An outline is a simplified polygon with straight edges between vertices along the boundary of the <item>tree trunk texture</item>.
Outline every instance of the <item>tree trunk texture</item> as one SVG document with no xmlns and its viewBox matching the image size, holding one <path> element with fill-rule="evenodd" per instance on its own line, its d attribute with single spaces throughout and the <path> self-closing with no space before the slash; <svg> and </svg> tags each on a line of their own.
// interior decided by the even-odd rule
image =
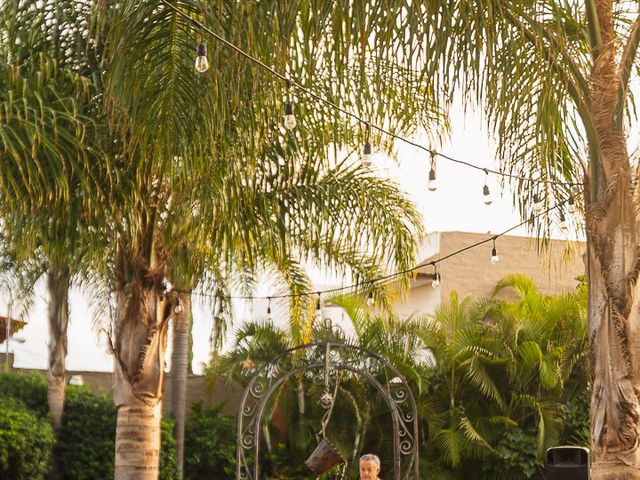
<svg viewBox="0 0 640 480">
<path fill-rule="evenodd" d="M 65 397 L 65 363 L 67 352 L 67 331 L 69 315 L 68 299 L 70 280 L 69 269 L 55 264 L 50 267 L 47 276 L 47 284 L 49 295 L 48 317 L 49 333 L 49 346 L 48 391 L 47 390 L 48 405 L 54 430 L 59 430 L 62 424 L 62 419 Z"/>
<path fill-rule="evenodd" d="M 616 64 L 616 47 L 613 35 L 610 2 L 601 0 L 596 2 L 602 40 L 590 77 L 591 92 L 590 113 L 597 140 L 597 152 L 592 151 L 591 168 L 587 178 L 587 189 L 585 193 L 589 292 L 588 312 L 592 390 L 590 421 L 591 425 L 592 475 L 593 480 L 621 480 L 640 479 L 640 293 L 636 211 L 626 141 L 623 132 L 616 129 L 614 120 L 617 91 L 620 79 Z"/>
<path fill-rule="evenodd" d="M 114 399 L 117 409 L 117 418 L 115 452 L 115 480 L 157 480 L 159 472 L 161 406 L 163 388 L 168 321 L 174 304 L 165 293 L 157 275 L 142 273 L 134 280 L 117 289 L 117 314 L 114 332 L 115 340 L 113 347 L 115 360 L 114 383 Z"/>
<path fill-rule="evenodd" d="M 126 405 L 118 406 L 116 433 L 115 478 L 131 480 L 157 480 L 159 473 L 159 465 L 161 441 L 161 401 L 152 406 L 145 402 L 139 401 L 133 401 Z"/>
<path fill-rule="evenodd" d="M 176 443 L 176 456 L 179 478 L 183 479 L 184 453 L 184 440 L 186 409 L 187 376 L 189 353 L 189 336 L 191 320 L 191 297 L 187 294 L 182 293 L 178 295 L 180 307 L 173 317 L 173 348 L 171 364 L 171 410 L 174 420 L 174 435 Z"/>
</svg>

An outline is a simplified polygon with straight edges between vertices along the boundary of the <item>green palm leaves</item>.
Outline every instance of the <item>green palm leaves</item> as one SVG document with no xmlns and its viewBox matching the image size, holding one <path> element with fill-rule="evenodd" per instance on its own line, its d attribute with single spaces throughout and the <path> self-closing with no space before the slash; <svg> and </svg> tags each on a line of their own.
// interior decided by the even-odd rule
<svg viewBox="0 0 640 480">
<path fill-rule="evenodd" d="M 584 372 L 576 368 L 576 359 L 584 357 L 586 350 L 585 302 L 580 293 L 555 297 L 543 296 L 530 279 L 520 274 L 506 277 L 497 284 L 492 299 L 473 303 L 469 297 L 460 301 L 454 292 L 449 302 L 437 308 L 433 318 L 437 334 L 431 340 L 437 364 L 430 386 L 433 410 L 427 412 L 436 447 L 445 463 L 457 469 L 464 469 L 462 459 L 502 454 L 494 450 L 505 432 L 535 431 L 537 456 L 541 456 L 545 448 L 557 442 L 563 427 L 563 405 L 574 393 L 573 385 L 579 377 L 585 383 Z"/>
</svg>

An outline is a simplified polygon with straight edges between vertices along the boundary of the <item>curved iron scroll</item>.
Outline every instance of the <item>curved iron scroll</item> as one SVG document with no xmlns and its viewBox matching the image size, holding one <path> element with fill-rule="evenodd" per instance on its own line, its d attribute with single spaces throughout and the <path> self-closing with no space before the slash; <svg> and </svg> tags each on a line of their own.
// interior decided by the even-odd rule
<svg viewBox="0 0 640 480">
<path fill-rule="evenodd" d="M 298 373 L 316 370 L 345 371 L 350 372 L 368 381 L 378 392 L 385 401 L 389 409 L 393 428 L 394 480 L 419 480 L 418 443 L 418 420 L 415 400 L 408 384 L 400 372 L 383 357 L 365 348 L 329 342 L 298 346 L 288 350 L 260 368 L 248 383 L 240 403 L 238 416 L 237 459 L 236 480 L 259 480 L 260 469 L 259 454 L 262 418 L 269 400 L 282 384 Z M 248 461 L 253 456 L 254 462 Z"/>
</svg>

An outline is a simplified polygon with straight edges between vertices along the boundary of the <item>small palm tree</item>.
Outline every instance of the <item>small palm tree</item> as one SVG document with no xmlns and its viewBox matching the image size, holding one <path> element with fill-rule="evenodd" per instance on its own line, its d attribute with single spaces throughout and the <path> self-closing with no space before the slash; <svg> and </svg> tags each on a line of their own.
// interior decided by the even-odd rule
<svg viewBox="0 0 640 480">
<path fill-rule="evenodd" d="M 494 462 L 505 433 L 517 429 L 535 432 L 537 454 L 527 453 L 539 466 L 546 447 L 557 444 L 563 425 L 562 407 L 574 390 L 565 388 L 565 384 L 575 381 L 582 370 L 576 367 L 586 354 L 586 328 L 584 295 L 578 294 L 549 297 L 541 295 L 532 280 L 522 275 L 510 275 L 501 280 L 494 289 L 494 296 L 507 288 L 513 289 L 520 295 L 516 301 L 489 299 L 475 302 L 469 297 L 459 301 L 456 292 L 452 293 L 449 303 L 438 306 L 432 320 L 436 333 L 425 339 L 434 353 L 436 366 L 429 377 L 430 406 L 435 409 L 427 415 L 434 449 L 431 454 L 464 477 L 471 475 L 466 466 L 472 458 L 487 459 L 488 463 Z M 534 468 L 525 474 L 523 470 L 512 475 L 531 475 L 536 473 Z M 490 477 L 506 465 L 486 473 Z M 582 377 L 581 391 L 586 388 L 586 379 Z"/>
</svg>

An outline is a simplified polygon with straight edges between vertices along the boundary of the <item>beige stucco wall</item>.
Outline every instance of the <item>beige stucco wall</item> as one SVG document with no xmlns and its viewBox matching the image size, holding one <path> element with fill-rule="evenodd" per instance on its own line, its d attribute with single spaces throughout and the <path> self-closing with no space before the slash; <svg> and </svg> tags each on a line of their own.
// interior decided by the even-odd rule
<svg viewBox="0 0 640 480">
<path fill-rule="evenodd" d="M 209 385 L 209 380 L 203 376 L 189 375 L 187 381 L 187 404 L 200 401 L 207 405 L 220 402 L 226 402 L 222 411 L 228 414 L 236 415 L 243 391 L 238 384 L 228 384 L 221 380 L 217 380 L 213 385 Z M 67 383 L 73 375 L 81 376 L 84 382 L 94 394 L 106 394 L 111 395 L 112 390 L 113 374 L 109 372 L 67 371 Z M 171 404 L 171 373 L 165 375 L 163 410 L 167 412 Z M 13 372 L 36 373 L 46 375 L 46 371 L 42 370 L 12 369 Z M 5 360 L 5 355 L 0 353 L 0 366 Z M 13 354 L 9 355 L 10 366 L 13 362 Z"/>
<path fill-rule="evenodd" d="M 501 261 L 493 265 L 490 260 L 492 246 L 491 242 L 471 249 L 447 259 L 438 264 L 438 270 L 442 276 L 439 289 L 432 289 L 429 282 L 417 282 L 422 284 L 411 289 L 406 299 L 398 307 L 399 314 L 406 315 L 412 313 L 432 313 L 437 304 L 447 300 L 451 291 L 456 290 L 461 296 L 472 295 L 476 298 L 489 297 L 495 284 L 507 274 L 522 273 L 531 277 L 544 294 L 556 294 L 573 291 L 578 283 L 576 277 L 584 273 L 583 255 L 585 247 L 584 243 L 555 240 L 551 240 L 546 247 L 538 245 L 537 240 L 528 237 L 504 236 L 496 240 L 497 252 Z M 432 256 L 420 258 L 422 263 L 440 258 L 477 242 L 491 237 L 491 234 L 482 234 L 462 232 L 439 232 L 431 235 L 424 243 L 437 245 L 437 250 Z M 433 268 L 429 266 L 421 271 L 429 274 L 433 273 Z"/>
</svg>

